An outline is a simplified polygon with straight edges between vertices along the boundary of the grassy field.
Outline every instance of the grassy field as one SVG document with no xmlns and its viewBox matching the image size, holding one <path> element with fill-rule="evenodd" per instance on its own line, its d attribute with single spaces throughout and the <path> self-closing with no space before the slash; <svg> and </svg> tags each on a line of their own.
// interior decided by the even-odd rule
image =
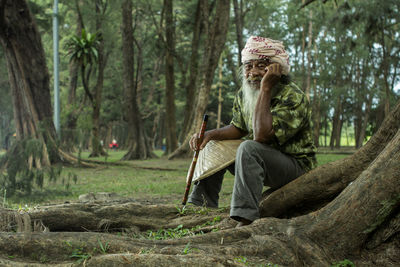
<svg viewBox="0 0 400 267">
<path fill-rule="evenodd" d="M 24 196 L 15 196 L 11 198 L 4 197 L 4 192 L 0 190 L 1 196 L 0 205 L 6 200 L 6 204 L 11 207 L 42 205 L 49 203 L 61 203 L 67 201 L 77 201 L 79 195 L 91 192 L 114 192 L 122 196 L 131 198 L 144 203 L 148 202 L 153 203 L 169 203 L 180 205 L 185 188 L 185 180 L 188 169 L 190 165 L 191 159 L 186 159 L 168 160 L 162 157 L 155 159 L 122 162 L 118 160 L 124 155 L 125 151 L 109 151 L 109 157 L 93 158 L 105 162 L 104 166 L 97 168 L 89 168 L 63 167 L 61 177 L 55 182 L 46 181 L 43 190 L 35 190 L 34 194 L 28 197 Z M 234 177 L 228 171 L 224 180 L 220 197 L 220 206 L 223 207 L 229 206 Z M 348 156 L 341 154 L 318 154 L 317 157 L 319 165 Z M 84 151 L 81 155 L 82 158 L 87 158 L 89 153 Z M 76 184 L 71 177 L 76 174 Z M 162 152 L 157 150 L 157 155 L 161 156 Z M 111 163 L 117 163 L 117 166 Z"/>
</svg>

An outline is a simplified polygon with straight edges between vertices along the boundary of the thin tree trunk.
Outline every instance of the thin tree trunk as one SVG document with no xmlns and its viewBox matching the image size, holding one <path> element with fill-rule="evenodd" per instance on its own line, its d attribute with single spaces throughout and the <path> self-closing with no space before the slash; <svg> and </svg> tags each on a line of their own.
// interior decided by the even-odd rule
<svg viewBox="0 0 400 267">
<path fill-rule="evenodd" d="M 307 53 L 307 71 L 306 82 L 305 93 L 308 100 L 310 101 L 311 80 L 311 76 L 312 68 L 311 70 L 312 62 L 312 54 L 311 56 L 312 48 L 312 43 L 313 39 L 312 28 L 313 27 L 312 20 L 312 10 L 310 10 L 309 13 L 309 21 L 308 34 Z"/>
<path fill-rule="evenodd" d="M 186 101 L 185 106 L 184 119 L 181 131 L 178 138 L 181 143 L 186 136 L 187 136 L 189 129 L 191 121 L 194 115 L 193 113 L 195 100 L 196 99 L 195 95 L 197 84 L 199 64 L 198 64 L 201 33 L 202 26 L 206 22 L 204 16 L 204 10 L 208 5 L 206 0 L 198 0 L 195 17 L 195 20 L 193 28 L 193 32 L 191 48 L 191 55 L 189 63 L 189 79 L 187 85 L 185 86 L 186 90 Z"/>
<path fill-rule="evenodd" d="M 368 96 L 367 97 L 366 106 L 364 111 L 362 119 L 362 123 L 360 129 L 357 141 L 357 147 L 355 148 L 359 148 L 363 145 L 365 138 L 366 132 L 369 120 L 370 113 L 372 105 L 372 98 L 373 100 L 372 93 Z"/>
<path fill-rule="evenodd" d="M 385 42 L 384 25 L 383 21 L 380 23 L 382 23 L 380 43 L 382 46 L 382 64 L 381 64 L 384 77 L 384 97 L 385 95 L 384 102 L 384 113 L 385 117 L 389 114 L 390 108 L 390 97 L 391 91 L 389 87 L 389 80 L 388 82 L 389 76 L 389 59 L 387 49 Z"/>
<path fill-rule="evenodd" d="M 167 144 L 167 148 L 166 153 L 168 154 L 175 150 L 178 145 L 176 131 L 175 106 L 175 94 L 174 96 L 175 89 L 174 66 L 175 40 L 175 28 L 173 18 L 173 0 L 164 0 L 166 25 L 166 53 L 165 62 L 166 94 L 165 104 L 166 112 L 166 128 L 167 136 L 166 140 Z"/>
<path fill-rule="evenodd" d="M 202 76 L 201 82 L 196 105 L 194 112 L 195 116 L 191 124 L 190 130 L 191 129 L 180 147 L 172 153 L 169 157 L 171 159 L 178 156 L 186 156 L 189 152 L 189 147 L 188 143 L 190 138 L 199 128 L 208 103 L 209 92 L 213 81 L 213 77 L 220 57 L 224 47 L 229 24 L 230 0 L 222 0 L 217 2 L 216 10 L 216 14 L 211 25 L 210 31 L 206 30 L 205 32 L 207 37 L 201 70 Z"/>
<path fill-rule="evenodd" d="M 333 148 L 338 146 L 340 146 L 340 140 L 337 139 L 340 137 L 341 127 L 341 121 L 342 107 L 342 103 L 341 96 L 338 96 L 337 99 L 336 105 L 333 118 L 332 119 L 332 129 L 330 142 L 330 146 L 333 151 Z"/>
<path fill-rule="evenodd" d="M 234 17 L 236 32 L 236 39 L 238 47 L 238 61 L 237 66 L 239 67 L 241 64 L 241 52 L 244 46 L 243 35 L 243 29 L 244 25 L 243 20 L 244 20 L 243 7 L 243 2 L 244 1 L 240 0 L 238 4 L 238 0 L 233 0 L 234 10 Z"/>
<path fill-rule="evenodd" d="M 237 68 L 233 61 L 233 56 L 230 50 L 226 48 L 225 52 L 227 56 L 226 57 L 227 63 L 227 67 L 228 67 L 232 74 L 232 80 L 235 86 L 235 89 L 238 90 L 241 88 L 240 80 L 238 76 L 239 68 Z"/>
<path fill-rule="evenodd" d="M 134 71 L 134 51 L 133 44 L 134 40 L 133 36 L 132 17 L 132 0 L 124 0 L 121 7 L 122 9 L 122 48 L 124 56 L 123 57 L 123 80 L 125 99 L 126 99 L 125 106 L 128 124 L 128 151 L 121 160 L 145 159 L 153 157 L 152 149 L 147 140 L 137 100 L 138 97 L 133 75 Z M 138 59 L 140 62 L 142 59 Z"/>
<path fill-rule="evenodd" d="M 313 133 L 314 143 L 316 147 L 320 147 L 319 140 L 321 125 L 321 109 L 320 111 L 321 105 L 321 94 L 319 89 L 318 91 L 316 79 L 314 78 L 314 89 L 313 108 L 313 113 L 312 111 L 313 119 Z"/>
<path fill-rule="evenodd" d="M 88 157 L 96 157 L 106 155 L 106 154 L 101 145 L 99 137 L 100 121 L 100 115 L 102 95 L 103 84 L 104 76 L 104 70 L 106 65 L 107 59 L 107 55 L 104 54 L 104 41 L 101 37 L 100 44 L 98 50 L 98 68 L 97 79 L 95 87 L 93 100 L 92 105 L 93 109 L 92 114 L 92 149 L 91 153 Z M 105 5 L 101 4 L 101 0 L 96 0 L 95 4 L 96 6 L 96 31 L 100 34 L 102 30 L 102 26 L 103 16 L 105 12 Z"/>
<path fill-rule="evenodd" d="M 62 136 L 63 142 L 64 144 L 63 149 L 69 152 L 74 152 L 76 144 L 75 141 L 77 123 L 78 117 L 83 108 L 83 103 L 81 103 L 80 107 L 77 107 L 78 103 L 77 104 L 76 92 L 78 84 L 79 72 L 79 65 L 76 61 L 72 60 L 69 64 L 69 87 L 68 91 L 67 114 L 67 120 Z M 82 4 L 82 0 L 75 0 L 75 5 L 77 14 L 76 21 L 76 28 L 75 32 L 77 36 L 81 36 L 84 25 L 83 20 L 80 9 L 80 5 Z M 85 96 L 82 102 L 86 100 Z"/>
<path fill-rule="evenodd" d="M 219 70 L 219 74 L 218 89 L 218 103 L 217 120 L 217 124 L 216 128 L 219 129 L 221 125 L 222 104 L 223 103 L 222 92 L 223 83 L 222 82 L 222 70 L 223 64 L 222 57 L 220 57 L 219 66 L 218 65 Z"/>
</svg>

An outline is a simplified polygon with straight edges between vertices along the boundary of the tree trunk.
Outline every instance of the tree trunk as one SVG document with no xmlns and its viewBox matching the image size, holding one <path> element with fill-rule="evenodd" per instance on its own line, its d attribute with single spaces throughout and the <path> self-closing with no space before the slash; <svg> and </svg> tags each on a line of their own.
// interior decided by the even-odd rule
<svg viewBox="0 0 400 267">
<path fill-rule="evenodd" d="M 240 0 L 238 4 L 238 0 L 233 0 L 234 10 L 234 18 L 236 29 L 236 39 L 238 47 L 238 62 L 237 66 L 239 67 L 241 64 L 241 52 L 244 46 L 243 35 L 244 20 L 243 7 L 243 2 L 244 1 Z"/>
<path fill-rule="evenodd" d="M 218 103 L 217 120 L 217 124 L 216 128 L 219 129 L 221 125 L 222 104 L 223 103 L 222 92 L 223 83 L 222 80 L 223 75 L 222 74 L 223 62 L 222 57 L 220 57 L 218 69 L 219 69 L 218 78 Z"/>
<path fill-rule="evenodd" d="M 195 95 L 197 83 L 198 75 L 198 64 L 200 41 L 202 30 L 202 24 L 208 23 L 206 22 L 204 16 L 204 10 L 208 5 L 206 0 L 198 0 L 195 17 L 195 20 L 193 28 L 193 34 L 191 48 L 191 55 L 189 65 L 189 79 L 187 85 L 185 86 L 186 90 L 186 99 L 183 126 L 182 124 L 182 129 L 179 135 L 179 140 L 181 143 L 187 135 L 189 131 L 191 121 L 194 115 L 193 113 L 195 100 L 196 99 Z"/>
<path fill-rule="evenodd" d="M 372 95 L 367 95 L 366 105 L 362 118 L 362 122 L 360 126 L 360 130 L 359 133 L 358 138 L 356 141 L 356 148 L 360 148 L 363 144 L 365 139 L 366 132 L 369 120 L 370 113 L 372 104 L 372 99 L 373 99 Z"/>
<path fill-rule="evenodd" d="M 175 88 L 174 69 L 175 38 L 175 28 L 173 18 L 173 5 L 172 0 L 164 0 L 166 25 L 166 53 L 165 62 L 166 94 L 165 104 L 166 112 L 166 153 L 168 154 L 175 150 L 178 145 L 176 131 L 175 106 L 175 97 L 174 92 Z"/>
<path fill-rule="evenodd" d="M 96 84 L 94 90 L 94 95 L 92 103 L 92 109 L 93 107 L 92 116 L 92 139 L 91 137 L 92 145 L 92 149 L 91 153 L 88 157 L 97 157 L 106 155 L 106 153 L 101 145 L 99 136 L 100 124 L 100 114 L 102 98 L 102 94 L 104 75 L 104 70 L 106 65 L 107 59 L 107 55 L 104 54 L 104 39 L 100 38 L 100 44 L 98 50 L 98 68 L 97 79 Z M 102 26 L 103 16 L 105 12 L 105 5 L 102 4 L 101 0 L 96 0 L 95 4 L 96 6 L 96 31 L 102 36 Z"/>
<path fill-rule="evenodd" d="M 38 139 L 44 144 L 43 149 L 43 156 L 40 165 L 48 166 L 52 162 L 59 161 L 55 140 L 56 138 L 55 129 L 52 120 L 52 114 L 49 83 L 49 74 L 46 65 L 44 51 L 42 46 L 39 32 L 25 1 L 13 1 L 1 0 L 0 5 L 0 41 L 4 50 L 8 72 L 9 81 L 12 93 L 12 99 L 14 110 L 14 120 L 16 131 L 16 140 L 22 140 L 28 138 Z M 50 158 L 49 149 L 56 153 L 51 153 L 54 157 Z"/>
<path fill-rule="evenodd" d="M 184 140 L 181 146 L 170 155 L 169 159 L 180 156 L 186 156 L 190 151 L 188 143 L 190 138 L 200 127 L 202 118 L 206 109 L 208 102 L 209 92 L 213 81 L 215 70 L 218 64 L 219 57 L 220 57 L 224 47 L 228 29 L 229 22 L 230 0 L 222 0 L 217 2 L 216 11 L 216 15 L 213 20 L 210 31 L 206 30 L 207 41 L 206 42 L 201 71 L 202 75 L 197 101 L 194 111 L 194 119 L 192 120 L 189 133 Z"/>
<path fill-rule="evenodd" d="M 334 146 L 335 147 L 340 146 L 340 142 L 341 122 L 342 109 L 343 105 L 342 103 L 341 96 L 338 96 L 337 99 L 336 105 L 333 118 L 332 119 L 332 129 L 330 142 L 330 146 L 333 151 Z"/>
<path fill-rule="evenodd" d="M 308 34 L 307 53 L 307 71 L 305 93 L 308 100 L 310 101 L 311 81 L 311 77 L 312 67 L 311 69 L 312 63 L 312 54 L 311 56 L 312 48 L 313 37 L 312 30 L 313 25 L 312 22 L 312 10 L 310 10 L 309 13 L 309 19 Z"/>
<path fill-rule="evenodd" d="M 399 129 L 400 125 L 400 102 L 398 102 L 396 107 L 392 111 L 389 117 L 387 116 L 381 127 L 369 141 L 355 153 L 349 157 L 330 163 L 321 166 L 308 173 L 270 194 L 266 196 L 261 203 L 262 215 L 266 217 L 271 216 L 275 217 L 286 216 L 292 216 L 289 214 L 297 214 L 314 209 L 318 208 L 335 197 L 348 185 L 352 182 L 377 158 Z M 315 203 L 319 203 L 317 207 L 313 206 Z"/>
<path fill-rule="evenodd" d="M 50 97 L 49 76 L 44 53 L 39 32 L 26 3 L 24 0 L 13 1 L 9 0 L 0 0 L 0 41 L 4 49 L 12 94 L 12 98 L 14 111 L 14 120 L 16 131 L 16 138 L 18 142 L 25 139 L 38 139 L 44 144 L 41 159 L 35 159 L 36 167 L 40 168 L 44 166 L 48 166 L 53 163 L 62 161 L 68 163 L 80 163 L 85 166 L 94 166 L 94 164 L 78 159 L 62 150 L 56 145 L 56 134 L 52 119 L 51 101 Z"/>
<path fill-rule="evenodd" d="M 316 79 L 314 79 L 314 91 L 313 106 L 313 110 L 312 114 L 313 118 L 313 137 L 315 146 L 318 147 L 320 146 L 319 141 L 321 125 L 321 94 L 320 90 L 318 90 L 317 86 Z"/>
<path fill-rule="evenodd" d="M 77 105 L 76 92 L 78 83 L 79 65 L 76 61 L 71 61 L 69 64 L 69 86 L 68 90 L 67 115 L 67 121 L 65 127 L 63 131 L 62 137 L 64 145 L 63 149 L 67 151 L 71 152 L 75 151 L 75 144 L 76 129 L 78 117 L 83 107 L 83 102 L 78 109 Z M 77 12 L 76 25 L 76 35 L 81 37 L 83 27 L 83 20 L 80 9 L 81 0 L 75 0 L 76 12 Z"/>
<path fill-rule="evenodd" d="M 121 160 L 145 159 L 153 157 L 152 149 L 147 139 L 144 128 L 137 100 L 138 99 L 137 90 L 137 86 L 135 86 L 133 72 L 134 74 L 134 52 L 133 45 L 134 37 L 133 39 L 132 12 L 132 0 L 125 0 L 122 5 L 122 48 L 124 56 L 123 59 L 123 79 L 125 99 L 126 99 L 125 108 L 127 116 L 128 126 L 128 151 Z"/>
</svg>

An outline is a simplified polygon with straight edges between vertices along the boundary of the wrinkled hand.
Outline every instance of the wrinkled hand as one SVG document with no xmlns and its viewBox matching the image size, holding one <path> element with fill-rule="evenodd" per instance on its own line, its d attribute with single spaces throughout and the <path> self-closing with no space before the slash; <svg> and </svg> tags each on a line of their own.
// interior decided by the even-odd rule
<svg viewBox="0 0 400 267">
<path fill-rule="evenodd" d="M 266 72 L 263 77 L 261 81 L 261 89 L 265 91 L 267 91 L 269 90 L 275 85 L 279 82 L 281 76 L 282 68 L 280 64 L 276 63 L 273 63 L 266 67 Z"/>
<path fill-rule="evenodd" d="M 189 142 L 190 147 L 193 151 L 197 150 L 198 145 L 200 150 L 204 148 L 209 141 L 211 140 L 211 136 L 210 131 L 206 131 L 202 140 L 201 141 L 198 137 L 198 133 L 193 134 Z"/>
</svg>

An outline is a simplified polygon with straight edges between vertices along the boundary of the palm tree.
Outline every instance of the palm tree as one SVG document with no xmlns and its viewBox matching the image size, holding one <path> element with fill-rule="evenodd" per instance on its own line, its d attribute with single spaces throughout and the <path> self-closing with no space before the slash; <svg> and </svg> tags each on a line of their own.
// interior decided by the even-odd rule
<svg viewBox="0 0 400 267">
<path fill-rule="evenodd" d="M 70 56 L 70 61 L 74 61 L 80 66 L 81 72 L 81 77 L 84 89 L 87 96 L 93 104 L 93 95 L 90 91 L 89 86 L 90 76 L 92 71 L 92 67 L 94 66 L 98 59 L 98 50 L 100 43 L 100 39 L 98 34 L 92 34 L 88 32 L 83 28 L 81 36 L 76 35 L 71 37 L 71 38 L 67 44 L 68 49 L 68 53 Z"/>
<path fill-rule="evenodd" d="M 68 43 L 67 42 L 68 53 L 70 56 L 70 60 L 76 62 L 80 68 L 82 84 L 86 95 L 89 99 L 92 105 L 93 111 L 92 147 L 92 152 L 89 157 L 94 157 L 106 154 L 102 148 L 99 140 L 98 133 L 98 127 L 94 121 L 98 121 L 98 113 L 96 116 L 96 110 L 99 110 L 99 102 L 95 95 L 96 93 L 96 89 L 94 89 L 94 93 L 91 92 L 90 87 L 90 77 L 92 73 L 93 68 L 97 65 L 99 56 L 99 52 L 101 44 L 101 37 L 98 33 L 92 34 L 88 32 L 83 28 L 81 36 L 76 35 L 71 37 Z"/>
</svg>

